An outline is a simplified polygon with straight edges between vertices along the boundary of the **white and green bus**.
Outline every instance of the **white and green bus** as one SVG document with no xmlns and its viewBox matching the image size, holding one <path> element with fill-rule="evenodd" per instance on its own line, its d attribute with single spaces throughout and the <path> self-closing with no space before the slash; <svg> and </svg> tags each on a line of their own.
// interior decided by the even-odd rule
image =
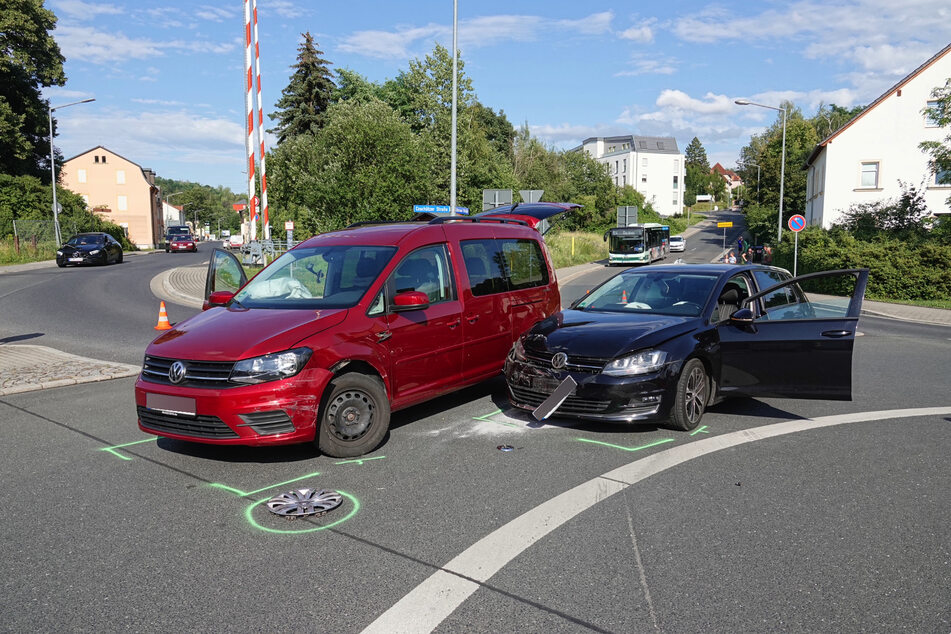
<svg viewBox="0 0 951 634">
<path fill-rule="evenodd" d="M 656 260 L 665 258 L 669 253 L 670 232 L 669 226 L 656 223 L 646 223 L 622 227 L 616 227 L 608 230 L 604 236 L 604 240 L 608 242 L 609 256 L 609 264 L 648 264 Z"/>
</svg>

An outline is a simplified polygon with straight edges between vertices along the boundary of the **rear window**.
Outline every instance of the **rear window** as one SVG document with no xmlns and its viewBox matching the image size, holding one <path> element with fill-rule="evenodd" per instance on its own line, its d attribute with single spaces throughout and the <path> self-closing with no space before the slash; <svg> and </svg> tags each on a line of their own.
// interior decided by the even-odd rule
<svg viewBox="0 0 951 634">
<path fill-rule="evenodd" d="M 537 241 L 524 239 L 483 239 L 462 241 L 461 243 L 465 268 L 473 295 L 480 296 L 512 290 L 519 290 L 547 285 L 549 281 L 547 265 L 540 246 Z"/>
</svg>

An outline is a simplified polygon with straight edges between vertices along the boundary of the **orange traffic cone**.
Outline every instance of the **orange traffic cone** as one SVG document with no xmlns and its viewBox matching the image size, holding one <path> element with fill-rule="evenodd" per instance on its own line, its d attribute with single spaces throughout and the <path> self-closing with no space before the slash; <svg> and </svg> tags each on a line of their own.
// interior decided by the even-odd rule
<svg viewBox="0 0 951 634">
<path fill-rule="evenodd" d="M 626 304 L 628 302 L 626 290 L 622 290 L 621 302 Z"/>
<path fill-rule="evenodd" d="M 160 301 L 160 306 L 158 320 L 157 325 L 153 328 L 156 330 L 168 330 L 173 328 L 169 321 L 164 301 Z"/>
</svg>

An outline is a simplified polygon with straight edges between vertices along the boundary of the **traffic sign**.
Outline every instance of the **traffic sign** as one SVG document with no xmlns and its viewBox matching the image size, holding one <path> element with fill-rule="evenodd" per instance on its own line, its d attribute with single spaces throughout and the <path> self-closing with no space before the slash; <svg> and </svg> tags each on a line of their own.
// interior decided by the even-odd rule
<svg viewBox="0 0 951 634">
<path fill-rule="evenodd" d="M 425 213 L 450 214 L 450 205 L 414 205 L 413 208 L 414 213 Z M 456 206 L 456 214 L 468 215 L 470 210 L 466 207 Z"/>
<path fill-rule="evenodd" d="M 803 216 L 799 214 L 795 214 L 789 218 L 788 222 L 788 226 L 791 231 L 795 232 L 799 232 L 803 230 L 806 225 L 806 220 Z"/>
<path fill-rule="evenodd" d="M 285 221 L 284 226 L 286 231 L 293 231 L 294 229 L 294 222 L 292 221 Z"/>
<path fill-rule="evenodd" d="M 731 220 L 726 222 L 718 222 L 717 225 L 718 228 L 733 228 L 733 224 Z"/>
</svg>

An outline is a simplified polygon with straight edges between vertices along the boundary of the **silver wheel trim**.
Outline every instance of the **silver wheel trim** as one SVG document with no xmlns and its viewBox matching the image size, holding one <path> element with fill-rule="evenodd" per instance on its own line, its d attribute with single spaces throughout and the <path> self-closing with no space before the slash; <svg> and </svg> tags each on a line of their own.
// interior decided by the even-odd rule
<svg viewBox="0 0 951 634">
<path fill-rule="evenodd" d="M 267 507 L 272 513 L 290 518 L 322 515 L 339 506 L 342 502 L 342 496 L 335 491 L 322 489 L 318 490 L 303 488 L 278 495 L 268 500 Z"/>
<path fill-rule="evenodd" d="M 684 410 L 687 420 L 692 424 L 696 424 L 700 419 L 703 413 L 706 400 L 707 384 L 705 373 L 701 367 L 694 367 L 687 377 L 684 396 Z"/>
</svg>

